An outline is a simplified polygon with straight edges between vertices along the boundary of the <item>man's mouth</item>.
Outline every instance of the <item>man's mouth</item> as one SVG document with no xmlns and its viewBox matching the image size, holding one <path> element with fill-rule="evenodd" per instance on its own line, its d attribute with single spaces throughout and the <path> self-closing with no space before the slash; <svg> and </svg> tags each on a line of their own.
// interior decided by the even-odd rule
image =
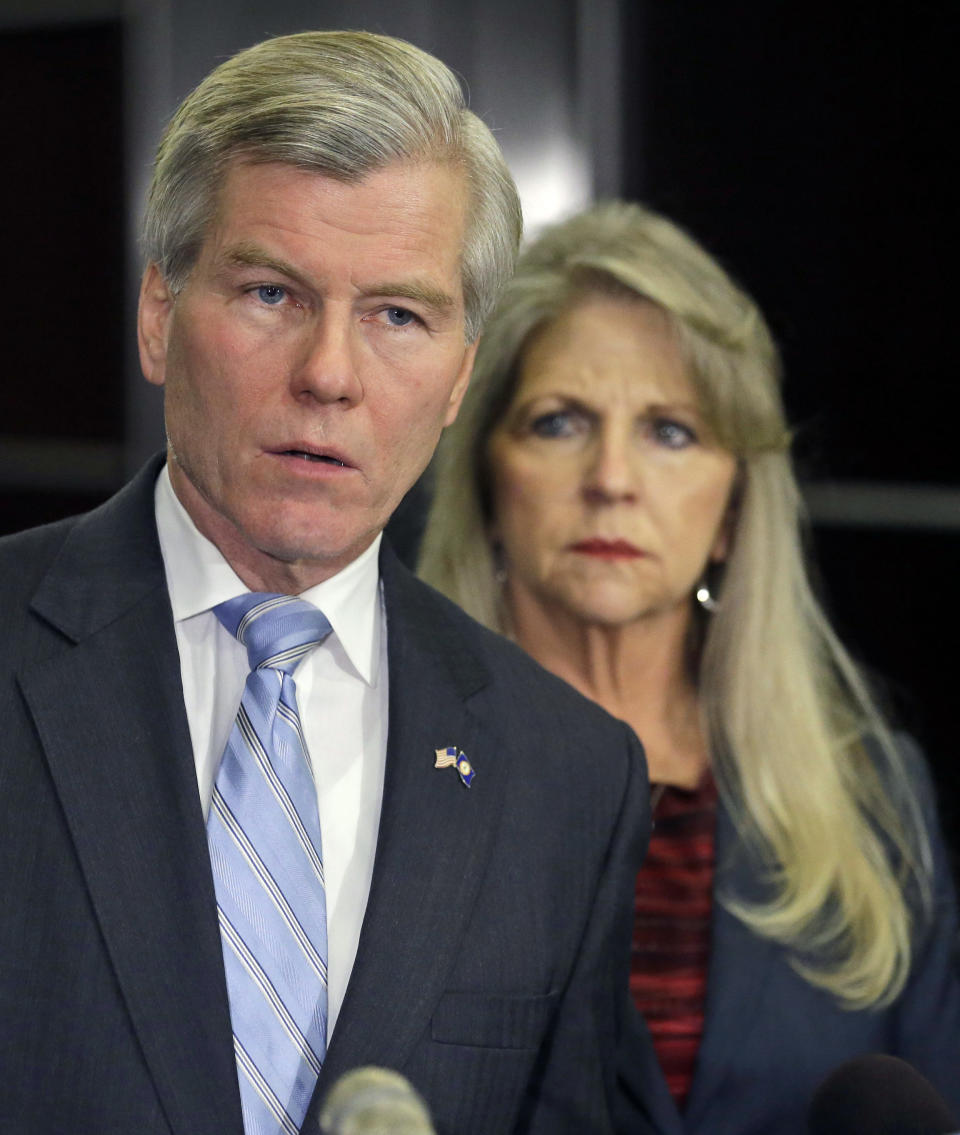
<svg viewBox="0 0 960 1135">
<path fill-rule="evenodd" d="M 296 457 L 306 461 L 325 463 L 345 467 L 344 462 L 330 455 L 314 453 L 302 450 L 292 449 L 290 450 L 281 451 L 284 456 Z"/>
</svg>

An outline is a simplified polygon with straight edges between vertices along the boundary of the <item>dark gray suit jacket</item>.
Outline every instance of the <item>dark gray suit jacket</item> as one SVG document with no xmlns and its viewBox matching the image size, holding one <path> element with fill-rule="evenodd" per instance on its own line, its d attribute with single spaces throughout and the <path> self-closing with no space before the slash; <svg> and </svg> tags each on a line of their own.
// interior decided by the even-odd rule
<svg viewBox="0 0 960 1135">
<path fill-rule="evenodd" d="M 90 515 L 0 540 L 0 1130 L 38 1135 L 240 1135 L 242 1128 L 212 880 L 182 693 L 175 635 L 153 517 L 154 462 L 117 496 Z M 633 880 L 650 826 L 642 754 L 633 734 L 415 580 L 385 551 L 382 562 L 389 636 L 390 716 L 383 807 L 371 891 L 352 976 L 305 1130 L 314 1130 L 317 1101 L 335 1078 L 352 1067 L 371 1063 L 398 1068 L 427 1097 L 440 1131 L 458 1135 L 611 1131 L 616 1051 L 624 1024 Z M 478 771 L 468 790 L 452 769 L 434 769 L 434 750 L 449 743 L 464 749 Z M 646 1131 L 641 1109 L 621 1112 L 623 1130 Z"/>
</svg>

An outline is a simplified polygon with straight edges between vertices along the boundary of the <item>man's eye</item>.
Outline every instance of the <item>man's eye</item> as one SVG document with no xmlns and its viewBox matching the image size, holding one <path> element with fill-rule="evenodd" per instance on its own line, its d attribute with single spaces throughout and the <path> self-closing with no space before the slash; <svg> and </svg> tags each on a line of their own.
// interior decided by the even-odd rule
<svg viewBox="0 0 960 1135">
<path fill-rule="evenodd" d="M 687 426 L 675 420 L 664 418 L 655 420 L 652 424 L 654 436 L 658 442 L 670 448 L 680 449 L 694 443 L 697 439 L 693 430 Z"/>
<path fill-rule="evenodd" d="M 282 302 L 286 297 L 286 289 L 278 285 L 262 285 L 257 288 L 257 296 L 264 304 L 271 305 L 276 305 Z"/>
<path fill-rule="evenodd" d="M 386 309 L 386 313 L 387 319 L 390 325 L 396 327 L 404 327 L 408 326 L 416 320 L 414 314 L 408 310 L 400 307 L 391 307 Z"/>
</svg>

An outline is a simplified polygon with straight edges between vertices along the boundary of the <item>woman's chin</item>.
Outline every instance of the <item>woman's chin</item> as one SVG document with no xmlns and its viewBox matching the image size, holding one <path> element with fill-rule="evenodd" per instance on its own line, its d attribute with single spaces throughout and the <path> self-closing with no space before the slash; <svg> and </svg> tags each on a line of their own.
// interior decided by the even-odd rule
<svg viewBox="0 0 960 1135">
<path fill-rule="evenodd" d="M 633 594 L 629 595 L 607 591 L 581 593 L 567 598 L 563 606 L 568 617 L 583 625 L 615 631 L 641 626 L 650 621 L 658 619 L 671 609 L 672 605 Z"/>
</svg>

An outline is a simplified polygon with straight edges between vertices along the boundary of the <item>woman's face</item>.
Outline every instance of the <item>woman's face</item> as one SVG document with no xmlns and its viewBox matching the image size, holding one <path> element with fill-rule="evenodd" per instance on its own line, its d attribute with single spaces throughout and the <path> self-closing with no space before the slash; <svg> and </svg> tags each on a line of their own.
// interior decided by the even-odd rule
<svg viewBox="0 0 960 1135">
<path fill-rule="evenodd" d="M 490 534 L 502 548 L 508 575 L 509 599 L 515 611 L 530 603 L 550 613 L 558 607 L 582 622 L 614 626 L 690 606 L 690 596 L 708 561 L 724 559 L 728 537 L 727 509 L 737 464 L 733 455 L 716 444 L 707 431 L 680 353 L 661 310 L 648 301 L 596 296 L 584 301 L 533 337 L 522 358 L 517 390 L 488 444 L 494 518 Z"/>
</svg>

